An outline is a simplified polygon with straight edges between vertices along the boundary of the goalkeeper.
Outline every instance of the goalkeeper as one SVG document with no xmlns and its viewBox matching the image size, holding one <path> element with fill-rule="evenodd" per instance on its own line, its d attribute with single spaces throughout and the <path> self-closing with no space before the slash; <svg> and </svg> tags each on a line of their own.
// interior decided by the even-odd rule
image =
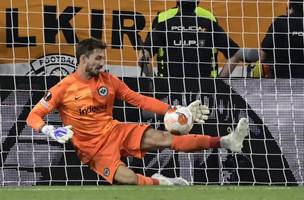
<svg viewBox="0 0 304 200">
<path fill-rule="evenodd" d="M 106 44 L 98 40 L 90 38 L 79 42 L 76 49 L 77 65 L 76 71 L 62 80 L 50 89 L 46 94 L 35 106 L 30 113 L 27 119 L 27 124 L 37 131 L 42 133 L 52 138 L 60 143 L 66 143 L 70 138 L 79 158 L 84 164 L 88 164 L 92 170 L 103 177 L 110 183 L 116 183 L 140 185 L 188 185 L 187 181 L 181 178 L 169 178 L 165 177 L 160 174 L 155 174 L 151 177 L 146 177 L 140 174 L 136 174 L 121 161 L 121 156 L 133 156 L 141 159 L 147 151 L 151 150 L 168 148 L 179 151 L 189 152 L 212 148 L 226 148 L 236 152 L 240 152 L 244 138 L 249 132 L 248 120 L 244 118 L 240 120 L 236 129 L 229 134 L 220 138 L 193 134 L 177 136 L 165 131 L 161 131 L 150 128 L 149 125 L 132 123 L 125 123 L 114 120 L 112 114 L 114 101 L 116 97 L 142 109 L 164 115 L 170 106 L 154 98 L 144 96 L 132 90 L 118 78 L 114 76 L 102 71 L 105 63 L 106 48 Z M 208 118 L 209 109 L 205 106 L 201 105 L 200 101 L 195 101 L 187 107 L 192 114 L 193 120 L 202 123 Z M 64 127 L 55 127 L 49 124 L 45 124 L 43 118 L 55 108 L 59 111 Z"/>
</svg>

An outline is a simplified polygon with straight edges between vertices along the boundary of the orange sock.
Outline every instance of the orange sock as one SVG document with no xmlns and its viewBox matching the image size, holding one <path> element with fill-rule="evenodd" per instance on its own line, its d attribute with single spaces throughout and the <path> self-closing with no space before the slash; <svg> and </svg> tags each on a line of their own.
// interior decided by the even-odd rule
<svg viewBox="0 0 304 200">
<path fill-rule="evenodd" d="M 189 152 L 197 151 L 212 148 L 219 148 L 220 146 L 220 137 L 212 137 L 205 135 L 189 134 L 191 135 L 186 135 L 178 136 L 174 135 L 172 140 L 171 149 L 178 151 Z"/>
<path fill-rule="evenodd" d="M 152 179 L 154 178 L 144 176 L 140 174 L 136 174 L 138 178 L 138 182 L 137 185 L 159 185 L 159 181 L 156 179 Z"/>
</svg>

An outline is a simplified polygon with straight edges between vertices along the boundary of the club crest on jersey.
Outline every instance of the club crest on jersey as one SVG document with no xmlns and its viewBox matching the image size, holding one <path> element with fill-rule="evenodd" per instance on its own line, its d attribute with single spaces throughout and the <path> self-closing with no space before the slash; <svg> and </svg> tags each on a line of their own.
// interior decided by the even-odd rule
<svg viewBox="0 0 304 200">
<path fill-rule="evenodd" d="M 100 87 L 98 90 L 98 94 L 101 96 L 107 96 L 108 94 L 108 89 L 104 86 Z"/>
<path fill-rule="evenodd" d="M 110 171 L 109 168 L 104 168 L 103 173 L 104 176 L 108 177 L 110 175 Z"/>
</svg>

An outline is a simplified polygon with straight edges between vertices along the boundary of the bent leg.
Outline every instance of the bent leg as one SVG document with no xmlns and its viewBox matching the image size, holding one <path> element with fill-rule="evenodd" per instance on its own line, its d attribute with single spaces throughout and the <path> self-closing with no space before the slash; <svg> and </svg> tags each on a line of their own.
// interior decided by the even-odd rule
<svg viewBox="0 0 304 200">
<path fill-rule="evenodd" d="M 113 179 L 119 183 L 126 184 L 131 184 L 136 185 L 137 183 L 137 177 L 135 173 L 130 169 L 123 165 L 120 165 L 117 169 L 115 174 Z"/>
<path fill-rule="evenodd" d="M 120 165 L 117 169 L 115 174 L 114 176 L 114 180 L 118 182 L 123 184 L 136 185 L 159 185 L 159 181 L 156 179 L 148 177 L 146 177 L 140 174 L 136 174 L 130 169 L 124 165 Z"/>
</svg>

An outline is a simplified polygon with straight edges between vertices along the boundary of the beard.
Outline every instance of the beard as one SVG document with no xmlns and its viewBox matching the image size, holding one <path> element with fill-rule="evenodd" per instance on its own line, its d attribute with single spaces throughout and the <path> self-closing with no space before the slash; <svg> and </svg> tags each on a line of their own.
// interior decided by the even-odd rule
<svg viewBox="0 0 304 200">
<path fill-rule="evenodd" d="M 98 77 L 100 72 L 98 71 L 89 71 L 88 74 L 89 76 L 94 77 Z"/>
<path fill-rule="evenodd" d="M 99 67 L 98 69 L 89 65 L 90 66 L 87 66 L 86 70 L 87 74 L 91 77 L 98 77 L 100 72 L 101 67 L 100 69 Z"/>
</svg>

